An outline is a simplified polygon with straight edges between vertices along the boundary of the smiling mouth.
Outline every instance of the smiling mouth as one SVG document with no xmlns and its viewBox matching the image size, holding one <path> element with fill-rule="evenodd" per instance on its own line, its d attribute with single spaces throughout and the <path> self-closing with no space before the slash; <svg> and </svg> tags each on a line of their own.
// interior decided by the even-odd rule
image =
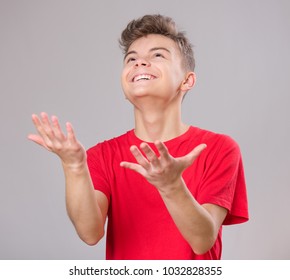
<svg viewBox="0 0 290 280">
<path fill-rule="evenodd" d="M 143 80 L 151 80 L 156 79 L 156 77 L 152 75 L 148 74 L 142 74 L 138 75 L 137 74 L 134 78 L 133 76 L 132 82 L 137 82 Z"/>
</svg>

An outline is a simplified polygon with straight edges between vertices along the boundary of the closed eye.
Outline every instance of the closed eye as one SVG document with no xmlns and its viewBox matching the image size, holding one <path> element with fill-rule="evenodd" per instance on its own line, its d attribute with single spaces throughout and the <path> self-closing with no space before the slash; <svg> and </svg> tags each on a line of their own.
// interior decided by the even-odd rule
<svg viewBox="0 0 290 280">
<path fill-rule="evenodd" d="M 160 53 L 156 53 L 155 52 L 154 57 L 160 57 L 164 58 L 164 55 Z"/>
<path fill-rule="evenodd" d="M 132 62 L 136 60 L 134 57 L 129 57 L 126 61 L 126 63 L 128 63 Z"/>
</svg>

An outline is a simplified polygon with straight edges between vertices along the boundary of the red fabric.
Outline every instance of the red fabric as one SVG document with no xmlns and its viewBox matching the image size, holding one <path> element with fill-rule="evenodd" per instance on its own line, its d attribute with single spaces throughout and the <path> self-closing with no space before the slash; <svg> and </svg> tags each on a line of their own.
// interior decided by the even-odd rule
<svg viewBox="0 0 290 280">
<path fill-rule="evenodd" d="M 125 134 L 99 144 L 88 150 L 88 164 L 95 189 L 104 192 L 109 201 L 106 259 L 113 259 L 220 259 L 222 247 L 221 230 L 213 247 L 205 255 L 196 255 L 181 235 L 169 214 L 157 190 L 139 174 L 131 170 L 120 167 L 120 161 L 136 162 L 128 148 L 132 145 L 139 146 L 142 141 L 136 137 L 133 130 Z M 210 203 L 225 207 L 229 212 L 223 224 L 241 223 L 248 220 L 247 196 L 242 162 L 239 148 L 235 141 L 227 136 L 211 132 L 194 127 L 190 127 L 186 133 L 165 143 L 171 155 L 175 157 L 186 155 L 196 146 L 202 143 L 207 144 L 207 148 L 183 174 L 184 181 L 196 200 L 201 204 Z M 153 144 L 149 143 L 152 148 L 156 150 Z"/>
</svg>

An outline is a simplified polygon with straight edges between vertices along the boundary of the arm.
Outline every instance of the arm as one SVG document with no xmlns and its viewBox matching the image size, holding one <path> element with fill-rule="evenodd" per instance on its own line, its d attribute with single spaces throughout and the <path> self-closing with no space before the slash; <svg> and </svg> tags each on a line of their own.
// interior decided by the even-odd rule
<svg viewBox="0 0 290 280">
<path fill-rule="evenodd" d="M 162 198 L 170 214 L 181 233 L 190 245 L 196 254 L 204 254 L 214 245 L 221 225 L 227 213 L 226 209 L 213 204 L 206 204 L 200 205 L 194 198 L 188 189 L 183 180 L 181 180 L 174 186 L 172 186 L 172 191 L 170 192 L 161 193 Z"/>
<path fill-rule="evenodd" d="M 86 152 L 84 148 L 78 141 L 75 136 L 73 129 L 70 123 L 66 123 L 67 136 L 65 136 L 61 129 L 57 118 L 53 115 L 50 121 L 46 113 L 41 113 L 41 120 L 37 115 L 32 115 L 32 120 L 38 132 L 38 135 L 30 134 L 27 139 L 31 140 L 59 156 L 61 160 L 65 177 L 66 187 L 66 205 L 68 214 L 75 227 L 78 234 L 83 241 L 90 245 L 96 244 L 104 235 L 104 226 L 107 214 L 108 206 L 108 201 L 106 197 L 103 193 L 94 190 L 90 175 L 88 169 L 86 159 Z"/>
<path fill-rule="evenodd" d="M 174 158 L 169 154 L 165 145 L 158 141 L 155 144 L 160 154 L 159 158 L 146 143 L 142 143 L 140 147 L 147 157 L 146 159 L 135 145 L 131 147 L 131 151 L 138 163 L 121 162 L 121 166 L 128 168 L 137 172 L 144 176 L 149 182 L 157 188 L 171 216 L 182 235 L 190 245 L 196 254 L 202 254 L 206 252 L 213 246 L 222 223 L 227 213 L 227 209 L 211 204 L 200 205 L 191 194 L 184 182 L 182 178 L 182 174 L 185 169 L 190 166 L 199 155 L 206 147 L 204 144 L 200 145 L 184 157 Z"/>
</svg>

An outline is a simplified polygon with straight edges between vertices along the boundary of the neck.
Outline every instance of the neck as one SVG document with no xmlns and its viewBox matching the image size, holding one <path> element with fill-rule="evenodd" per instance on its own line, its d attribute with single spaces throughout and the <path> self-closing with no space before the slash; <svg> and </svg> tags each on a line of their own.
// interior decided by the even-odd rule
<svg viewBox="0 0 290 280">
<path fill-rule="evenodd" d="M 136 136 L 144 141 L 149 142 L 153 142 L 157 140 L 164 142 L 177 137 L 181 135 L 187 131 L 188 125 L 184 124 L 181 119 L 181 112 L 180 107 L 174 109 L 162 110 L 157 110 L 156 108 L 149 110 L 148 109 L 144 110 L 135 107 L 135 132 Z"/>
</svg>

